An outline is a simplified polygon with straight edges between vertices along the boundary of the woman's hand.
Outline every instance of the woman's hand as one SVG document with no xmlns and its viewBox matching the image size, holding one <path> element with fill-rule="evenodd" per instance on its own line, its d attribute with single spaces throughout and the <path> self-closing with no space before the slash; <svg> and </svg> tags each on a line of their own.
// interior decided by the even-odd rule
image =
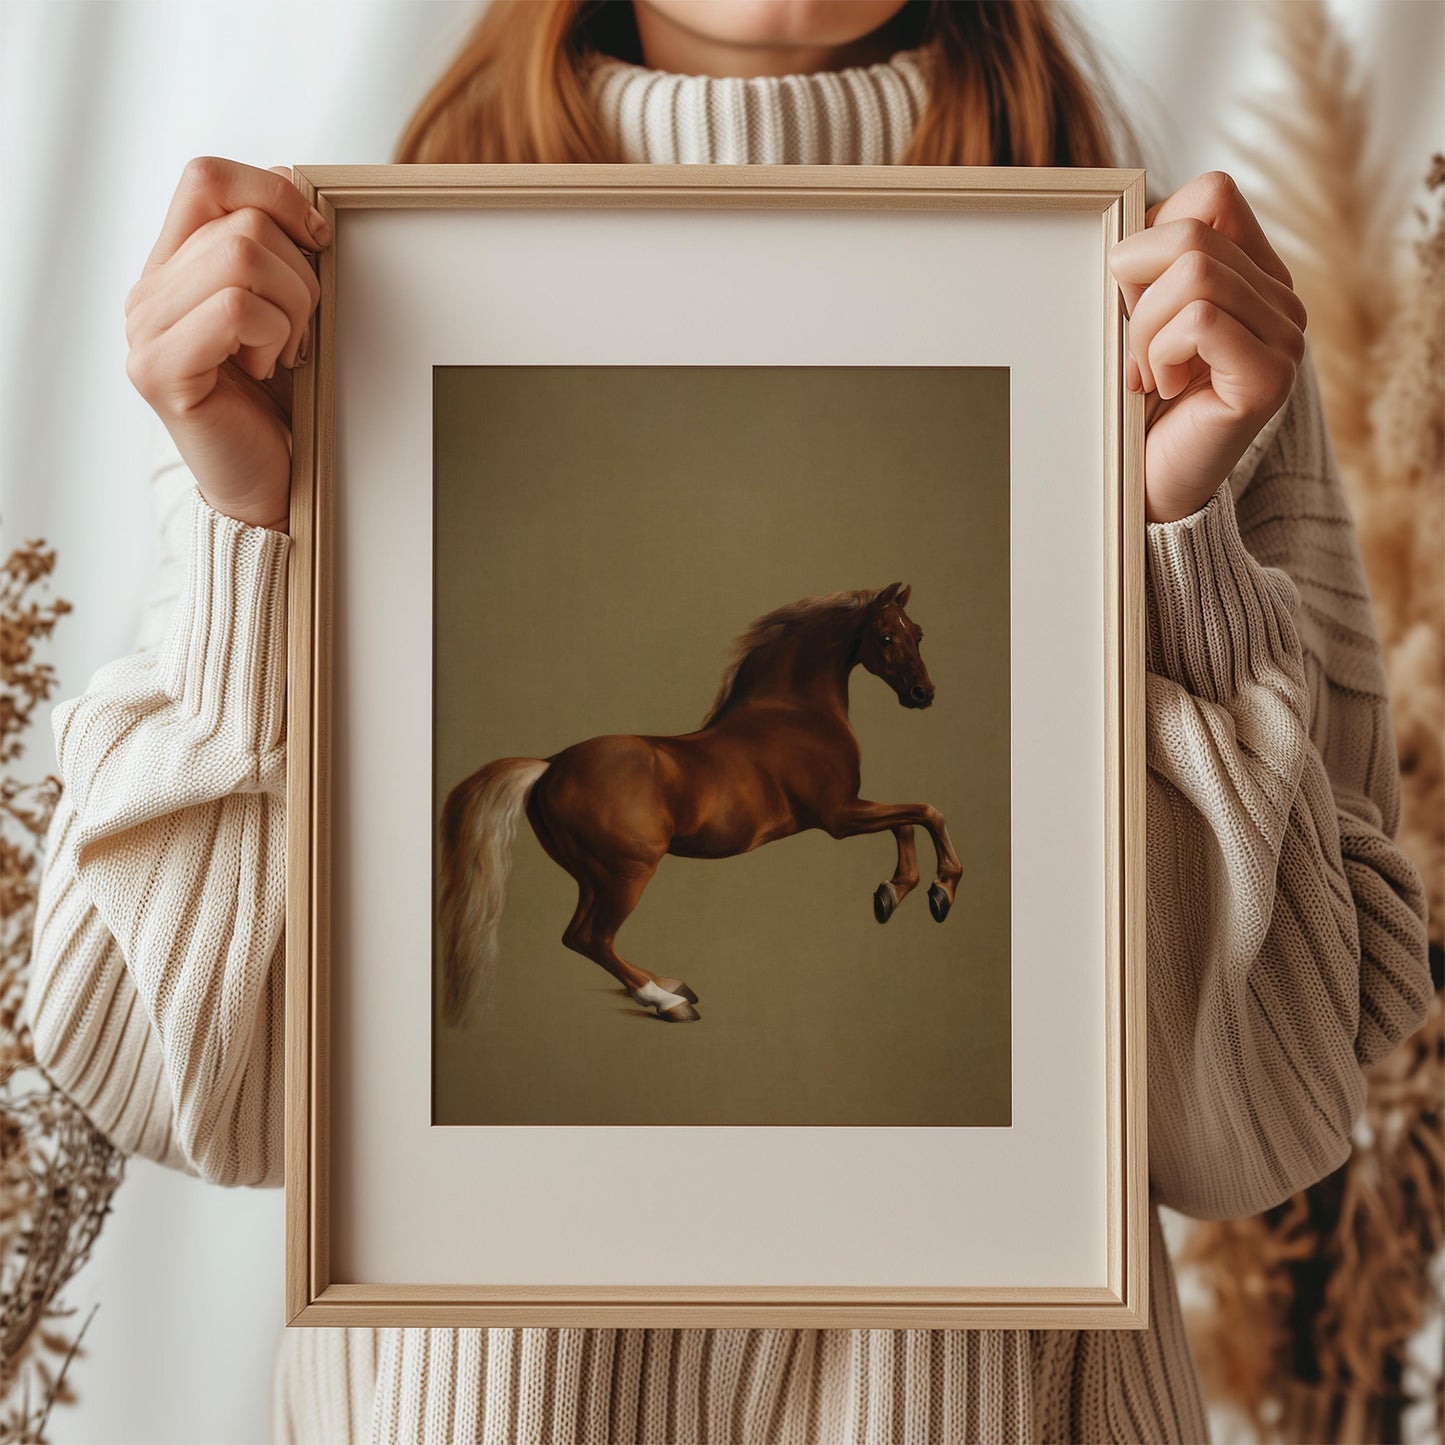
<svg viewBox="0 0 1445 1445">
<path fill-rule="evenodd" d="M 1148 210 L 1145 229 L 1113 245 L 1108 266 L 1123 292 L 1128 319 L 1127 385 L 1146 393 L 1145 514 L 1150 522 L 1173 521 L 1188 515 L 1206 504 L 1263 426 L 1288 398 L 1304 350 L 1305 308 L 1292 288 L 1291 275 L 1269 243 L 1253 213 L 1229 175 L 1211 171 Z"/>
<path fill-rule="evenodd" d="M 287 166 L 264 170 L 215 157 L 200 157 L 187 164 L 143 274 L 126 298 L 127 374 L 168 430 L 209 505 L 246 524 L 287 530 L 289 510 L 291 368 L 306 361 L 300 349 L 321 290 L 307 255 L 330 243 L 329 227 L 291 181 Z"/>
</svg>

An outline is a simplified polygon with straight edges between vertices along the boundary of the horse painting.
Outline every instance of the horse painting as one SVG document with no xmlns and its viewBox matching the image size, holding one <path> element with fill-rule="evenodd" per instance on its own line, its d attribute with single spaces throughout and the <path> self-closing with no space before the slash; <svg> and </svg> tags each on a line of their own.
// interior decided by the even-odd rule
<svg viewBox="0 0 1445 1445">
<path fill-rule="evenodd" d="M 804 599 L 761 616 L 741 637 L 712 707 L 698 731 L 676 736 L 610 735 L 579 742 L 545 759 L 507 758 L 490 762 L 451 790 L 442 812 L 440 918 L 446 1019 L 457 1022 L 494 959 L 514 836 L 523 812 L 545 852 L 576 881 L 579 900 L 561 941 L 611 973 L 638 1002 L 669 1023 L 698 1020 L 697 995 L 682 979 L 655 975 L 621 957 L 615 939 L 665 855 L 704 859 L 732 857 L 806 830 L 821 829 L 837 840 L 890 830 L 897 841 L 897 868 L 873 895 L 874 917 L 884 924 L 919 882 L 913 829 L 926 829 L 936 854 L 937 874 L 927 896 L 933 918 L 942 923 L 954 900 L 962 869 L 940 812 L 928 803 L 879 803 L 860 799 L 860 746 L 849 721 L 849 680 L 858 665 L 888 684 L 905 708 L 928 708 L 936 692 L 920 654 L 921 630 L 905 612 L 911 588 L 895 585 Z"/>
</svg>

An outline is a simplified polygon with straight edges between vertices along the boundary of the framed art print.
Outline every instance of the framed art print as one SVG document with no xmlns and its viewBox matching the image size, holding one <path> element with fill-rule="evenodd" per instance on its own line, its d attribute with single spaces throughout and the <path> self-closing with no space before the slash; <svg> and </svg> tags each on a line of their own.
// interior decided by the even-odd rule
<svg viewBox="0 0 1445 1445">
<path fill-rule="evenodd" d="M 1142 840 L 1142 400 L 1123 387 L 1123 312 L 1105 253 L 1143 223 L 1143 173 L 1131 170 L 581 165 L 296 168 L 297 183 L 331 221 L 311 365 L 296 372 L 290 612 L 287 990 L 287 1318 L 297 1324 L 1141 1328 L 1147 1319 Z"/>
</svg>

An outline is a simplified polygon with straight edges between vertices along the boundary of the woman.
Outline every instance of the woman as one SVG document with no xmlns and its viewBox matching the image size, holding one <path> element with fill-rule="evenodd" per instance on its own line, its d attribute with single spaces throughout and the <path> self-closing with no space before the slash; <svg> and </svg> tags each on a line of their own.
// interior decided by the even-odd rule
<svg viewBox="0 0 1445 1445">
<path fill-rule="evenodd" d="M 1156 1200 L 1200 1217 L 1243 1215 L 1273 1205 L 1342 1162 L 1364 1097 L 1363 1071 L 1422 1020 L 1429 990 L 1420 881 L 1394 843 L 1399 788 L 1380 654 L 1288 273 L 1227 176 L 1205 175 L 1150 210 L 1148 229 L 1113 248 L 1111 266 L 1131 313 L 1128 382 L 1146 398 L 1149 1081 L 1151 1178 Z M 308 257 L 331 238 L 285 175 L 206 157 L 188 166 L 145 272 L 128 297 L 129 372 L 177 449 L 158 477 L 182 505 L 191 558 L 163 638 L 106 668 L 55 716 L 65 795 L 54 825 L 30 1004 L 37 1049 L 52 1074 L 119 1145 L 228 1185 L 280 1183 L 285 600 L 289 380 L 318 291 Z M 401 161 L 549 160 L 1108 164 L 1108 120 L 1048 11 L 1033 4 L 651 0 L 609 4 L 496 0 L 403 137 Z M 280 1439 L 717 1441 L 1206 1439 L 1207 1432 L 1168 1260 L 1151 1215 L 1151 1328 L 1141 1332 L 637 1331 L 288 1331 L 275 1386 Z"/>
</svg>

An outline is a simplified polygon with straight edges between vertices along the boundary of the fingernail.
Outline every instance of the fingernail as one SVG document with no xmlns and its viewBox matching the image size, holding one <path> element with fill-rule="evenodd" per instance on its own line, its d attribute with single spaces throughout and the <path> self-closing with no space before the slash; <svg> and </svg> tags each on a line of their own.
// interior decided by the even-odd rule
<svg viewBox="0 0 1445 1445">
<path fill-rule="evenodd" d="M 309 228 L 313 237 L 320 246 L 328 245 L 332 237 L 331 229 L 324 217 L 314 206 L 309 212 Z"/>
</svg>

